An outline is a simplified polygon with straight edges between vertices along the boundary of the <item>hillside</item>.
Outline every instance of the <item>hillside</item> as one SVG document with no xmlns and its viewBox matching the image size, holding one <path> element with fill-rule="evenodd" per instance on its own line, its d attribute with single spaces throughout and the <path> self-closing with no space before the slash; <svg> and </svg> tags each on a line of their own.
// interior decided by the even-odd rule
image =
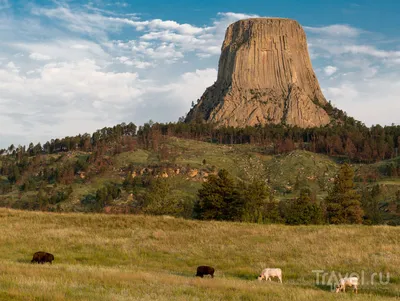
<svg viewBox="0 0 400 301">
<path fill-rule="evenodd" d="M 117 197 L 100 208 L 96 207 L 96 211 L 117 212 L 138 212 L 131 208 L 138 208 L 138 200 L 148 189 L 147 183 L 157 178 L 162 178 L 168 185 L 169 198 L 178 200 L 183 207 L 181 216 L 190 217 L 197 191 L 209 174 L 214 174 L 221 169 L 225 169 L 238 180 L 247 182 L 256 179 L 263 179 L 271 186 L 275 200 L 289 199 L 297 196 L 301 188 L 308 186 L 319 199 L 323 199 L 332 184 L 340 162 L 334 157 L 298 150 L 278 155 L 272 155 L 268 148 L 250 144 L 224 145 L 170 137 L 162 139 L 156 151 L 137 147 L 131 151 L 123 151 L 117 154 L 79 151 L 73 151 L 30 157 L 26 163 L 26 168 L 15 185 L 0 192 L 0 206 L 21 209 L 41 209 L 55 211 L 93 211 L 93 199 L 99 189 L 110 183 L 120 188 L 121 192 Z M 381 203 L 380 210 L 387 221 L 391 220 L 397 222 L 400 218 L 395 202 L 400 186 L 399 178 L 388 174 L 389 167 L 400 163 L 400 158 L 372 164 L 355 164 L 357 186 L 362 191 L 370 188 L 379 183 L 381 192 L 379 196 Z M 131 176 L 137 180 L 136 186 L 129 190 L 121 184 Z M 37 200 L 40 194 L 46 195 L 49 201 L 43 205 Z M 1 182 L 5 188 L 8 181 L 6 177 L 2 177 Z M 2 157 L 3 164 L 8 157 Z"/>
<path fill-rule="evenodd" d="M 400 275 L 398 269 L 400 247 L 398 243 L 399 228 L 384 226 L 298 226 L 264 225 L 240 223 L 190 221 L 168 217 L 155 217 L 135 215 L 67 214 L 31 212 L 0 209 L 0 262 L 1 266 L 0 281 L 0 300 L 207 300 L 271 300 L 369 300 L 373 301 L 392 300 L 399 296 Z M 364 271 L 366 280 L 374 272 L 390 273 L 390 281 L 388 285 L 366 283 L 360 287 L 358 297 L 349 292 L 339 296 L 331 292 L 328 285 L 316 285 L 313 271 L 317 269 L 344 273 Z M 276 283 L 260 283 L 255 279 L 263 267 L 280 267 L 283 272 L 283 285 Z M 32 265 L 30 262 L 33 252 L 43 250 L 55 254 L 53 265 Z M 201 279 L 194 277 L 196 267 L 203 264 L 215 266 L 216 274 L 214 279 L 207 278 Z"/>
</svg>

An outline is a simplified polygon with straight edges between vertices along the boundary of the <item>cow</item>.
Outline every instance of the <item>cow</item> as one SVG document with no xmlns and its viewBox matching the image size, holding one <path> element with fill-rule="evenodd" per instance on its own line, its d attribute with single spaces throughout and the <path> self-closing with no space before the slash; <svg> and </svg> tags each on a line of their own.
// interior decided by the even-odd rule
<svg viewBox="0 0 400 301">
<path fill-rule="evenodd" d="M 354 292 L 357 293 L 358 291 L 358 278 L 356 277 L 344 277 L 346 278 L 341 278 L 339 281 L 339 283 L 336 287 L 336 293 L 340 292 L 341 291 L 345 292 L 345 288 L 348 287 L 353 287 Z"/>
<path fill-rule="evenodd" d="M 282 283 L 282 272 L 280 268 L 265 268 L 258 277 L 258 280 L 261 281 L 264 279 L 267 281 L 267 280 L 271 281 L 271 278 L 276 277 L 279 279 L 280 283 Z"/>
<path fill-rule="evenodd" d="M 54 257 L 52 254 L 45 252 L 40 251 L 33 254 L 33 258 L 31 261 L 31 263 L 36 263 L 34 262 L 41 264 L 45 264 L 43 263 L 49 262 L 51 265 L 54 258 Z"/>
<path fill-rule="evenodd" d="M 204 275 L 211 275 L 211 278 L 215 277 L 214 276 L 215 269 L 213 267 L 207 266 L 198 266 L 196 276 L 203 278 Z"/>
</svg>

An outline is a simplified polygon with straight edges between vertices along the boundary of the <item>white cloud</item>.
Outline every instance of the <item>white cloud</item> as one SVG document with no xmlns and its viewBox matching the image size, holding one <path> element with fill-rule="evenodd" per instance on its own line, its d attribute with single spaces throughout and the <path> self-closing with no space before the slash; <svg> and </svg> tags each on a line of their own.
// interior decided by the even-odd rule
<svg viewBox="0 0 400 301">
<path fill-rule="evenodd" d="M 396 62 L 396 60 L 400 58 L 400 51 L 396 50 L 390 50 L 380 49 L 373 45 L 365 44 L 365 40 L 370 41 L 373 36 L 372 34 L 346 25 L 334 25 L 320 28 L 305 27 L 310 34 L 308 45 L 315 57 L 319 56 L 326 57 L 333 56 L 354 55 L 352 59 L 358 59 L 361 57 L 368 56 L 380 59 L 386 59 L 391 61 L 389 62 Z M 342 28 L 342 31 L 338 30 L 339 31 L 332 30 L 332 28 Z M 362 33 L 366 37 L 362 39 L 358 36 Z"/>
<path fill-rule="evenodd" d="M 5 69 L 1 70 L 0 76 L 2 83 L 0 87 L 1 95 L 16 99 L 18 95 L 23 96 L 32 96 L 31 100 L 40 103 L 51 103 L 56 101 L 58 105 L 65 103 L 75 102 L 80 98 L 86 97 L 88 100 L 93 99 L 114 103 L 127 102 L 141 94 L 140 84 L 137 73 L 125 73 L 105 72 L 95 61 L 86 59 L 78 62 L 48 63 L 42 68 L 38 77 L 28 79 L 22 76 L 17 75 L 11 76 Z M 74 96 L 78 96 L 77 100 Z"/>
<path fill-rule="evenodd" d="M 313 65 L 322 72 L 329 77 L 319 76 L 320 83 L 326 98 L 331 100 L 339 108 L 345 111 L 351 116 L 369 125 L 378 123 L 383 124 L 399 123 L 398 108 L 395 94 L 400 93 L 400 73 L 396 67 L 396 61 L 399 57 L 400 52 L 394 49 L 380 49 L 374 41 L 374 34 L 355 28 L 344 26 L 335 25 L 316 30 L 307 29 L 310 51 L 314 55 Z M 332 28 L 340 29 L 335 32 Z"/>
<path fill-rule="evenodd" d="M 113 5 L 117 6 L 124 7 L 124 8 L 129 6 L 129 4 L 125 2 L 121 2 L 117 1 L 119 2 L 114 2 Z"/>
<path fill-rule="evenodd" d="M 138 30 L 173 30 L 181 34 L 185 34 L 189 35 L 202 33 L 207 28 L 202 28 L 190 25 L 191 24 L 181 24 L 175 21 L 169 20 L 154 19 L 152 20 L 138 21 L 136 16 L 128 18 L 124 17 L 107 16 L 102 14 L 107 11 L 96 9 L 95 11 L 92 7 L 88 7 L 91 12 L 79 10 L 72 11 L 70 7 L 66 4 L 55 8 L 41 8 L 35 7 L 31 12 L 37 15 L 60 20 L 65 22 L 66 27 L 73 31 L 82 32 L 92 34 L 99 34 L 103 33 L 107 30 L 118 30 L 120 26 L 126 25 L 135 27 Z"/>
<path fill-rule="evenodd" d="M 173 84 L 167 85 L 165 88 L 170 91 L 175 98 L 180 99 L 186 103 L 185 108 L 187 112 L 191 102 L 197 100 L 202 95 L 206 88 L 210 86 L 214 83 L 217 78 L 217 70 L 213 68 L 209 68 L 202 70 L 197 70 L 194 72 L 188 72 L 183 74 L 178 82 Z"/>
<path fill-rule="evenodd" d="M 355 85 L 348 82 L 347 83 L 343 83 L 338 86 L 324 88 L 324 92 L 328 98 L 333 99 L 349 99 L 353 101 L 358 98 L 359 94 L 357 87 L 355 87 Z"/>
<path fill-rule="evenodd" d="M 73 49 L 77 49 L 86 50 L 90 48 L 89 45 L 75 44 L 70 47 Z"/>
<path fill-rule="evenodd" d="M 137 107 L 137 115 L 147 116 L 146 121 L 150 119 L 161 122 L 168 122 L 172 120 L 176 121 L 180 117 L 185 115 L 189 110 L 192 101 L 196 102 L 197 99 L 201 97 L 206 88 L 213 84 L 217 77 L 217 70 L 212 68 L 197 70 L 193 72 L 186 72 L 170 83 L 157 85 L 152 84 L 149 88 L 143 102 Z"/>
<path fill-rule="evenodd" d="M 207 58 L 209 58 L 213 55 L 209 53 L 197 53 L 196 56 L 200 58 L 204 58 L 202 59 Z"/>
<path fill-rule="evenodd" d="M 313 33 L 326 35 L 330 36 L 345 37 L 355 37 L 359 36 L 362 32 L 362 31 L 356 28 L 349 26 L 350 25 L 334 24 L 336 25 L 332 25 L 323 27 L 312 27 L 304 26 L 304 29 L 309 32 Z"/>
<path fill-rule="evenodd" d="M 123 113 L 120 108 L 127 105 L 132 109 L 141 101 L 141 97 L 146 89 L 136 73 L 126 72 L 122 73 L 106 72 L 93 60 L 84 60 L 74 63 L 50 63 L 45 65 L 37 76 L 29 78 L 16 74 L 12 70 L 0 69 L 0 100 L 14 100 L 12 106 L 5 105 L 0 101 L 0 121 L 7 116 L 8 126 L 0 128 L 0 136 L 7 134 L 10 128 L 22 127 L 26 137 L 36 137 L 38 133 L 47 130 L 50 136 L 71 135 L 84 131 L 92 131 L 96 129 L 93 125 L 100 126 L 102 122 L 109 125 L 114 123 Z M 102 109 L 95 111 L 96 102 L 102 104 Z M 10 69 L 14 66 L 10 63 Z"/>
<path fill-rule="evenodd" d="M 226 19 L 234 21 L 242 19 L 251 18 L 255 18 L 259 17 L 259 15 L 253 14 L 249 15 L 249 14 L 238 13 L 230 12 L 219 12 L 218 15 L 223 17 L 223 19 Z M 218 21 L 216 22 L 214 22 L 214 24 L 219 23 Z"/>
<path fill-rule="evenodd" d="M 66 4 L 53 8 L 42 8 L 34 7 L 31 12 L 39 16 L 45 16 L 52 19 L 56 19 L 63 22 L 62 25 L 72 31 L 84 33 L 100 37 L 104 40 L 108 32 L 118 31 L 125 26 L 130 26 L 135 28 L 137 32 L 142 33 L 140 37 L 140 41 L 150 41 L 148 52 L 152 55 L 151 51 L 155 52 L 154 56 L 158 59 L 162 57 L 157 50 L 163 50 L 163 48 L 172 46 L 176 49 L 168 49 L 168 54 L 164 56 L 169 63 L 179 58 L 183 58 L 185 52 L 194 52 L 201 53 L 199 57 L 206 57 L 207 54 L 216 55 L 220 54 L 221 39 L 223 39 L 226 28 L 229 24 L 240 19 L 259 16 L 232 12 L 218 13 L 218 19 L 213 22 L 212 26 L 204 26 L 200 27 L 191 25 L 186 23 L 182 24 L 172 20 L 150 19 L 152 20 L 138 20 L 137 16 L 131 17 L 110 16 L 108 11 L 90 8 L 89 10 L 73 10 Z M 134 40 L 132 41 L 117 41 L 123 44 L 128 44 L 138 41 Z"/>
<path fill-rule="evenodd" d="M 40 61 L 44 61 L 51 60 L 51 57 L 50 56 L 39 53 L 34 52 L 30 54 L 29 57 L 34 60 Z"/>
<path fill-rule="evenodd" d="M 326 66 L 324 69 L 324 71 L 327 76 L 331 76 L 332 75 L 337 71 L 337 67 L 333 66 Z"/>
<path fill-rule="evenodd" d="M 184 57 L 183 53 L 175 49 L 175 45 L 172 43 L 166 44 L 168 43 L 164 43 L 155 48 L 147 48 L 144 54 L 149 57 L 151 58 L 158 59 L 168 59 L 175 60 Z"/>
<path fill-rule="evenodd" d="M 196 70 L 195 72 L 187 72 L 177 78 L 162 81 L 142 80 L 136 72 L 117 72 L 107 71 L 107 66 L 98 65 L 94 59 L 84 59 L 77 62 L 57 62 L 47 63 L 40 69 L 28 71 L 31 77 L 26 77 L 13 71 L 19 69 L 13 62 L 9 62 L 5 69 L 0 69 L 0 124 L 7 123 L 7 127 L 0 127 L 0 137 L 8 137 L 11 133 L 19 142 L 18 133 L 23 132 L 26 138 L 35 141 L 39 139 L 47 139 L 91 131 L 123 121 L 133 121 L 140 124 L 150 119 L 161 121 L 177 120 L 179 116 L 184 115 L 190 107 L 190 103 L 200 97 L 205 88 L 215 81 L 217 73 L 215 69 Z M 133 64 L 140 64 L 125 57 L 118 57 L 120 63 Z M 7 129 L 11 128 L 16 129 L 15 133 Z"/>
<path fill-rule="evenodd" d="M 123 56 L 121 57 L 117 57 L 116 60 L 123 64 L 127 65 L 128 66 L 133 66 L 137 68 L 142 69 L 153 67 L 154 67 L 154 64 L 149 62 L 142 61 L 133 59 L 129 59 L 128 57 Z"/>
<path fill-rule="evenodd" d="M 13 61 L 9 61 L 11 62 L 8 62 L 6 66 L 8 70 L 9 70 L 14 73 L 18 73 L 20 69 L 21 68 L 17 67 Z"/>
<path fill-rule="evenodd" d="M 362 45 L 351 45 L 349 46 L 345 46 L 343 49 L 343 53 L 350 52 L 348 53 L 359 54 L 365 54 L 371 56 L 373 56 L 379 58 L 400 58 L 400 51 L 389 51 L 379 50 L 372 46 Z"/>
<path fill-rule="evenodd" d="M 201 28 L 197 27 L 189 26 L 186 24 L 180 24 L 165 22 L 161 22 L 153 20 L 149 22 L 138 22 L 144 26 L 137 29 L 145 30 L 147 25 L 148 32 L 144 34 L 140 37 L 141 41 L 150 42 L 146 45 L 153 45 L 150 43 L 172 43 L 181 53 L 190 52 L 195 52 L 198 57 L 202 58 L 206 58 L 220 54 L 221 45 L 227 26 L 233 22 L 244 18 L 259 17 L 256 15 L 252 15 L 233 13 L 230 12 L 226 13 L 218 13 L 219 19 L 213 22 L 213 26 L 206 26 Z"/>
<path fill-rule="evenodd" d="M 107 22 L 108 18 L 104 16 L 99 13 L 90 13 L 83 11 L 72 11 L 67 4 L 63 4 L 63 5 L 53 8 L 33 7 L 32 14 L 39 16 L 45 16 L 52 19 L 57 19 L 65 23 L 63 23 L 68 29 L 72 31 L 85 33 L 93 35 L 105 35 L 106 29 L 112 29 L 109 22 Z"/>
<path fill-rule="evenodd" d="M 30 53 L 30 59 L 41 60 L 55 59 L 60 61 L 71 60 L 76 61 L 83 58 L 95 57 L 96 59 L 106 60 L 110 58 L 109 54 L 105 52 L 99 44 L 93 41 L 77 39 L 68 39 L 58 40 L 57 37 L 53 40 L 40 42 L 21 41 L 17 43 L 12 43 L 8 45 L 22 51 L 26 51 Z"/>
<path fill-rule="evenodd" d="M 400 93 L 400 81 L 397 74 L 391 74 L 370 80 L 357 80 L 354 78 L 347 80 L 343 78 L 329 86 L 324 90 L 325 96 L 333 101 L 336 106 L 346 111 L 349 115 L 370 125 L 375 124 L 389 124 L 393 123 L 400 124 L 400 118 L 398 113 L 400 110 L 400 104 L 398 101 L 398 96 Z"/>
<path fill-rule="evenodd" d="M 173 30 L 180 34 L 187 35 L 199 34 L 202 33 L 208 29 L 206 28 L 202 28 L 190 25 L 191 24 L 180 24 L 174 21 L 169 20 L 165 21 L 164 21 L 160 19 L 153 19 L 155 20 L 145 21 L 129 22 L 127 23 L 135 26 L 139 29 L 145 30 L 146 28 L 151 31 L 156 30 Z"/>
</svg>

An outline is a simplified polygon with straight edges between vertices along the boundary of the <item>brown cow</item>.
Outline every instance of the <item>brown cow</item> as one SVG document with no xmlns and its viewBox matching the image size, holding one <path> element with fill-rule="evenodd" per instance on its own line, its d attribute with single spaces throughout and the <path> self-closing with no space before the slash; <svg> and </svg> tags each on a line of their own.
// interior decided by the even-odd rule
<svg viewBox="0 0 400 301">
<path fill-rule="evenodd" d="M 197 266 L 197 271 L 196 276 L 203 278 L 204 275 L 211 275 L 212 279 L 214 277 L 214 273 L 215 269 L 209 266 L 199 266 L 198 268 Z"/>
<path fill-rule="evenodd" d="M 52 254 L 45 252 L 40 251 L 33 254 L 33 258 L 31 261 L 31 263 L 38 263 L 43 264 L 47 262 L 49 262 L 51 265 L 54 258 L 54 257 Z"/>
</svg>

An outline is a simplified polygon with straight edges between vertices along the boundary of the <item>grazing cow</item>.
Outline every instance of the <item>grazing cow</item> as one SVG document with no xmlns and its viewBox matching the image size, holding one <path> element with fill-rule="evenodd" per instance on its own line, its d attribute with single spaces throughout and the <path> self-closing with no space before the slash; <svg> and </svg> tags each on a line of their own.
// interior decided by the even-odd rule
<svg viewBox="0 0 400 301">
<path fill-rule="evenodd" d="M 355 293 L 359 292 L 358 291 L 358 278 L 356 277 L 345 277 L 347 278 L 342 278 L 339 280 L 339 284 L 336 287 L 336 293 L 340 292 L 341 291 L 345 292 L 345 288 L 348 287 L 353 287 Z"/>
<path fill-rule="evenodd" d="M 39 252 L 34 253 L 33 258 L 31 261 L 31 263 L 38 263 L 43 264 L 47 262 L 49 262 L 51 265 L 54 258 L 55 257 L 51 254 L 46 252 L 39 251 Z"/>
<path fill-rule="evenodd" d="M 211 275 L 211 279 L 212 278 L 214 277 L 214 273 L 215 269 L 209 266 L 199 266 L 198 268 L 197 266 L 197 271 L 196 276 L 203 278 L 204 275 Z"/>
<path fill-rule="evenodd" d="M 276 277 L 279 279 L 280 283 L 282 283 L 282 272 L 280 268 L 265 268 L 261 273 L 258 278 L 259 281 L 262 281 L 263 279 L 271 281 L 271 278 Z"/>
</svg>

